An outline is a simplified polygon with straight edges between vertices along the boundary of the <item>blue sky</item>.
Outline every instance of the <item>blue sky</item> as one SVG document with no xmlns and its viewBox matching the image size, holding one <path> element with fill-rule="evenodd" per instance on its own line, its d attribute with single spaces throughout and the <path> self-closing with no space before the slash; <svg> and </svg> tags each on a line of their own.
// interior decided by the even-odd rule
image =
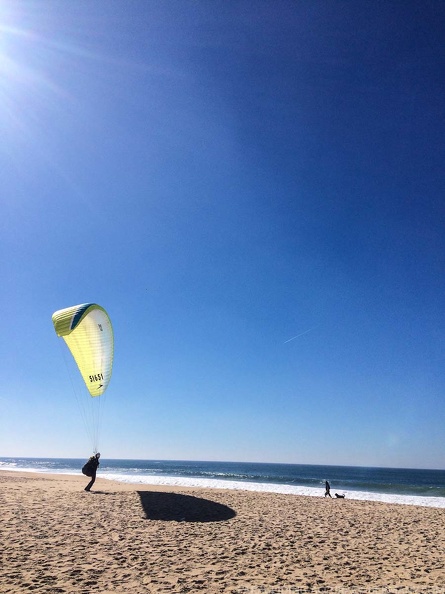
<svg viewBox="0 0 445 594">
<path fill-rule="evenodd" d="M 100 445 L 103 457 L 253 461 L 445 468 L 445 231 L 444 124 L 445 6 L 442 2 L 188 1 L 0 2 L 0 253 L 2 328 L 0 347 L 0 455 L 84 457 L 90 451 L 60 345 L 50 318 L 56 309 L 91 301 L 106 307 L 114 326 L 116 360 L 106 399 Z"/>
</svg>

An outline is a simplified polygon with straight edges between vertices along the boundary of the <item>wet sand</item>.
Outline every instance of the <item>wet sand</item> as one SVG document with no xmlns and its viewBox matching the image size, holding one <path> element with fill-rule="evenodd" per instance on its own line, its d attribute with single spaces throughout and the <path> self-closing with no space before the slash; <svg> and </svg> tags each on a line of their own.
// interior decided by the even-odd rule
<svg viewBox="0 0 445 594">
<path fill-rule="evenodd" d="M 246 594 L 290 594 L 308 592 L 355 593 L 445 593 L 445 509 L 420 507 L 359 501 L 318 498 L 267 493 L 122 484 L 98 478 L 90 494 L 82 491 L 88 479 L 78 476 L 7 472 L 0 473 L 0 593 L 147 594 L 196 592 Z"/>
</svg>

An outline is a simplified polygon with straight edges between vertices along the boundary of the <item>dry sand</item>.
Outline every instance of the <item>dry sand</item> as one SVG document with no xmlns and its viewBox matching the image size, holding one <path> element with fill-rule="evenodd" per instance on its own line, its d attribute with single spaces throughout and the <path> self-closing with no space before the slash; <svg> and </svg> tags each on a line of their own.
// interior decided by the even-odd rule
<svg viewBox="0 0 445 594">
<path fill-rule="evenodd" d="M 357 593 L 399 593 L 414 592 L 445 593 L 445 509 L 440 509 L 368 502 L 305 497 L 299 496 L 224 490 L 147 487 L 140 485 L 129 485 L 98 479 L 91 493 L 84 492 L 86 477 L 0 472 L 1 537 L 0 542 L 0 593 L 13 593 L 142 594 L 196 592 L 254 594 L 289 594 L 306 592 Z"/>
</svg>

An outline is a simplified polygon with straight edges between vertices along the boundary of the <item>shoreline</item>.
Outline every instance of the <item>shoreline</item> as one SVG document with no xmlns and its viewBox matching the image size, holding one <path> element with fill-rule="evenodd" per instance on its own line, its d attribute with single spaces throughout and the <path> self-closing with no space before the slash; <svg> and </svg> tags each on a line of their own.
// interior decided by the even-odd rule
<svg viewBox="0 0 445 594">
<path fill-rule="evenodd" d="M 445 592 L 445 563 L 442 544 L 445 540 L 445 511 L 441 509 L 351 500 L 341 500 L 258 492 L 122 483 L 98 477 L 91 493 L 83 492 L 87 477 L 44 473 L 0 471 L 0 493 L 2 516 L 0 545 L 4 561 L 0 569 L 0 593 L 7 594 L 36 590 L 40 593 L 89 594 L 157 594 L 194 592 L 244 594 L 289 594 L 308 592 L 329 592 L 337 594 L 426 592 L 437 594 Z"/>
<path fill-rule="evenodd" d="M 324 488 L 291 485 L 280 483 L 229 480 L 225 479 L 209 479 L 162 475 L 149 475 L 139 474 L 129 475 L 100 470 L 97 477 L 102 479 L 132 485 L 150 485 L 154 487 L 210 489 L 273 493 L 287 495 L 318 497 L 324 497 Z M 339 489 L 340 494 L 345 494 L 348 500 L 366 501 L 400 505 L 428 507 L 445 509 L 445 497 L 415 495 L 382 493 L 374 491 L 366 491 Z M 75 476 L 83 477 L 80 472 L 44 470 L 0 467 L 0 472 L 11 472 L 16 473 L 24 472 L 35 473 L 36 475 Z M 335 496 L 335 489 L 331 489 L 333 498 Z"/>
</svg>

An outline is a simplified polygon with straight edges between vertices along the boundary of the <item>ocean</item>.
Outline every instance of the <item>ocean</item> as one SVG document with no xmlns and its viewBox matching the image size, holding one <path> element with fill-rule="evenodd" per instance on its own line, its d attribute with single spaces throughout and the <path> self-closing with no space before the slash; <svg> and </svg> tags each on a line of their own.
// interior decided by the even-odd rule
<svg viewBox="0 0 445 594">
<path fill-rule="evenodd" d="M 445 508 L 445 470 L 400 469 L 290 464 L 143 460 L 125 460 L 101 458 L 101 462 L 98 477 L 129 483 L 142 484 L 232 489 L 324 497 L 326 479 L 330 482 L 332 497 L 336 493 L 344 495 L 346 499 L 352 499 Z M 80 474 L 85 460 L 81 459 L 0 457 L 0 470 L 64 474 Z"/>
</svg>

